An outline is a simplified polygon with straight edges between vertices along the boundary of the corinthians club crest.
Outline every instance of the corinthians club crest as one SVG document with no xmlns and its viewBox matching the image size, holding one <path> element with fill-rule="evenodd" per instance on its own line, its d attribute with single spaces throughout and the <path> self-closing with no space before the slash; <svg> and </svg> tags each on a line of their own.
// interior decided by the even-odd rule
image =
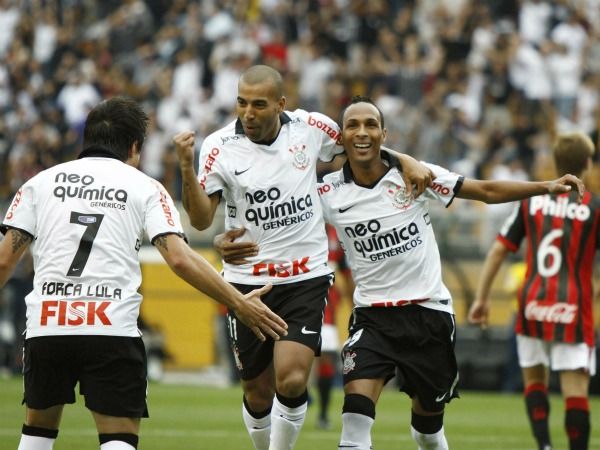
<svg viewBox="0 0 600 450">
<path fill-rule="evenodd" d="M 310 163 L 310 159 L 306 153 L 306 145 L 302 144 L 304 145 L 298 146 L 300 145 L 295 145 L 289 148 L 289 152 L 293 153 L 293 165 L 297 168 L 301 170 L 306 169 Z"/>
<path fill-rule="evenodd" d="M 408 208 L 412 203 L 413 200 L 412 195 L 407 194 L 405 186 L 400 186 L 396 184 L 392 183 L 388 183 L 386 187 L 386 192 L 391 198 L 393 206 L 399 209 L 404 210 Z"/>
</svg>

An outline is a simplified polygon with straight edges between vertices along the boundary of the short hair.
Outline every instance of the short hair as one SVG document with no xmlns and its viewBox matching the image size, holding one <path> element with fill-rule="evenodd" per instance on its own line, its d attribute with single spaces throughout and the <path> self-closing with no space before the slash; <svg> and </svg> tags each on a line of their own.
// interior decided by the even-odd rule
<svg viewBox="0 0 600 450">
<path fill-rule="evenodd" d="M 553 146 L 553 153 L 555 165 L 559 176 L 569 173 L 578 176 L 580 176 L 586 168 L 588 163 L 588 159 L 593 157 L 595 152 L 595 148 L 593 143 L 589 136 L 582 132 L 572 132 L 559 134 Z"/>
<path fill-rule="evenodd" d="M 271 82 L 276 89 L 276 96 L 279 98 L 283 96 L 283 78 L 279 72 L 271 67 L 266 65 L 254 65 L 244 71 L 240 77 L 239 82 L 251 85 L 261 83 L 268 81 Z"/>
<path fill-rule="evenodd" d="M 127 161 L 129 151 L 133 144 L 137 143 L 138 151 L 141 151 L 145 138 L 149 120 L 147 115 L 136 101 L 130 98 L 122 96 L 118 96 L 101 102 L 90 111 L 85 123 L 83 142 L 84 149 L 93 146 L 100 146 L 113 153 L 122 161 Z"/>
<path fill-rule="evenodd" d="M 340 129 L 343 129 L 343 118 L 345 113 L 349 106 L 359 103 L 368 103 L 374 106 L 378 112 L 380 117 L 381 127 L 383 129 L 385 124 L 384 123 L 384 117 L 382 112 L 372 99 L 368 96 L 356 95 L 351 98 L 349 102 L 342 110 L 339 117 L 339 123 Z"/>
</svg>

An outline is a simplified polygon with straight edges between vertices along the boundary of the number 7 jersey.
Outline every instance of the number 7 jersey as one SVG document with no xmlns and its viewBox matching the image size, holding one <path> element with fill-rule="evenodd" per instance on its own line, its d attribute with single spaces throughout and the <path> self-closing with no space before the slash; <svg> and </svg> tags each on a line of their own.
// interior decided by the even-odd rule
<svg viewBox="0 0 600 450">
<path fill-rule="evenodd" d="M 600 244 L 600 199 L 587 191 L 582 202 L 578 204 L 574 193 L 555 195 L 542 195 L 521 201 L 506 221 L 497 239 L 513 252 L 517 251 L 522 240 L 526 237 L 527 245 L 526 261 L 527 269 L 524 283 L 519 292 L 518 317 L 515 328 L 517 333 L 553 342 L 579 343 L 583 342 L 590 346 L 594 346 L 593 295 L 592 283 L 594 258 Z"/>
<path fill-rule="evenodd" d="M 138 253 L 145 232 L 151 240 L 161 235 L 175 233 L 183 236 L 179 215 L 170 197 L 161 184 L 134 168 L 114 158 L 102 157 L 86 157 L 81 159 L 58 165 L 39 173 L 23 185 L 13 199 L 1 227 L 4 233 L 9 227 L 21 230 L 34 237 L 31 247 L 35 271 L 33 291 L 26 297 L 27 311 L 27 338 L 51 335 L 91 335 L 138 336 L 137 320 L 142 297 L 140 293 L 141 275 Z"/>
</svg>

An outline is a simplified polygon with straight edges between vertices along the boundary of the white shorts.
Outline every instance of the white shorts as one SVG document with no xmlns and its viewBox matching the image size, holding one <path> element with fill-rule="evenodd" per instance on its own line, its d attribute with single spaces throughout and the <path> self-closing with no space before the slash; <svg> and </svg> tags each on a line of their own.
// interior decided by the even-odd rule
<svg viewBox="0 0 600 450">
<path fill-rule="evenodd" d="M 595 348 L 588 346 L 584 343 L 575 344 L 548 342 L 541 339 L 521 335 L 517 335 L 517 344 L 519 363 L 522 368 L 527 368 L 542 364 L 554 371 L 585 369 L 591 376 L 595 375 L 596 369 L 596 361 Z"/>
<path fill-rule="evenodd" d="M 338 352 L 340 349 L 340 345 L 339 341 L 338 330 L 336 326 L 332 324 L 323 324 L 321 331 L 321 336 L 322 340 L 321 345 L 321 352 Z"/>
</svg>

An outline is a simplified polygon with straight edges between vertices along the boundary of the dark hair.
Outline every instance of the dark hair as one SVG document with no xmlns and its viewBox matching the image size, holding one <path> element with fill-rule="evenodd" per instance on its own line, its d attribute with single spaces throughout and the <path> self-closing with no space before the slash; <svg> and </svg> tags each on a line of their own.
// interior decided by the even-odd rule
<svg viewBox="0 0 600 450">
<path fill-rule="evenodd" d="M 368 103 L 372 105 L 376 108 L 378 112 L 380 117 L 381 127 L 383 130 L 384 126 L 384 116 L 379 108 L 371 98 L 366 96 L 356 95 L 351 98 L 350 101 L 342 110 L 339 117 L 339 125 L 342 130 L 343 128 L 343 118 L 346 111 L 348 107 L 354 104 L 361 103 Z"/>
<path fill-rule="evenodd" d="M 119 159 L 123 161 L 127 160 L 130 148 L 135 142 L 140 152 L 144 142 L 149 120 L 146 114 L 138 103 L 131 98 L 119 96 L 101 102 L 90 111 L 85 122 L 83 145 L 84 149 L 93 146 L 99 146 L 117 155 Z"/>
</svg>

